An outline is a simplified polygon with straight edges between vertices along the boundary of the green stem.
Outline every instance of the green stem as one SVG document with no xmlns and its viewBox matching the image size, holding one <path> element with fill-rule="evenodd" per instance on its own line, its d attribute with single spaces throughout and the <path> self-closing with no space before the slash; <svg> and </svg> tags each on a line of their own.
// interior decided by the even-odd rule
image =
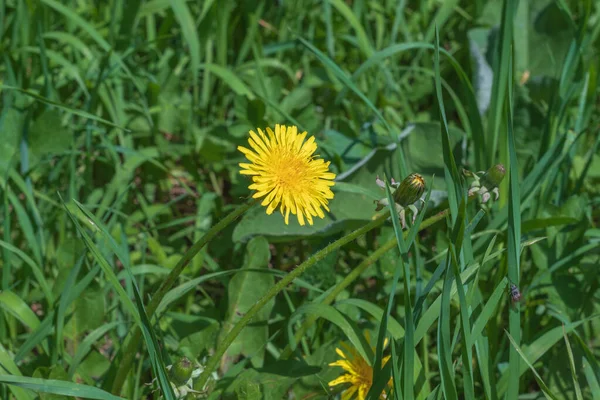
<svg viewBox="0 0 600 400">
<path fill-rule="evenodd" d="M 204 370 L 195 384 L 195 388 L 203 388 L 207 382 L 209 377 L 216 368 L 220 360 L 228 348 L 239 334 L 261 308 L 281 291 L 287 287 L 292 281 L 298 277 L 306 270 L 324 258 L 333 251 L 352 241 L 370 230 L 379 226 L 389 217 L 389 213 L 383 213 L 364 226 L 341 238 L 316 253 L 289 273 L 269 290 L 237 323 L 218 346 L 214 354 L 208 361 Z"/>
<path fill-rule="evenodd" d="M 216 224 L 198 241 L 191 246 L 186 252 L 171 271 L 155 293 L 146 309 L 147 315 L 151 318 L 165 295 L 171 288 L 190 261 L 198 254 L 201 249 L 225 228 L 258 202 L 258 200 L 253 200 L 237 208 Z M 113 394 L 118 394 L 120 391 L 129 371 L 141 339 L 141 331 L 139 327 L 134 330 L 132 335 L 125 346 L 124 354 L 119 366 L 113 382 L 111 390 Z"/>
<path fill-rule="evenodd" d="M 205 386 L 209 377 L 218 365 L 221 358 L 239 334 L 261 308 L 295 279 L 310 267 L 325 257 L 332 251 L 352 241 L 363 234 L 382 224 L 390 214 L 384 213 L 366 225 L 334 242 L 315 254 L 287 275 L 267 292 L 241 319 L 232 329 L 218 346 L 214 354 L 208 361 L 204 370 L 194 385 L 196 390 L 202 390 Z M 332 302 L 343 289 L 359 276 L 361 272 L 396 245 L 395 237 L 377 250 L 346 277 L 325 299 L 326 304 Z M 423 230 L 446 217 L 449 213 L 449 208 L 423 221 L 419 227 L 419 231 Z M 288 345 L 282 354 L 281 358 L 290 351 Z M 304 333 L 309 326 L 305 323 L 301 329 Z M 469 200 L 475 197 L 471 196 Z M 314 322 L 315 318 L 310 324 Z"/>
<path fill-rule="evenodd" d="M 330 305 L 341 292 L 363 273 L 366 268 L 373 264 L 387 252 L 396 246 L 396 238 L 394 237 L 377 249 L 348 274 L 334 288 L 328 295 L 324 297 L 320 304 Z M 427 228 L 446 217 L 449 213 L 449 208 L 424 220 L 419 227 L 419 232 Z M 303 337 L 313 324 L 317 321 L 318 317 L 312 316 L 305 320 L 294 336 L 296 343 Z M 286 359 L 290 357 L 293 351 L 288 343 L 281 354 L 279 359 Z M 408 234 L 408 230 L 405 230 L 403 234 L 406 239 Z"/>
</svg>

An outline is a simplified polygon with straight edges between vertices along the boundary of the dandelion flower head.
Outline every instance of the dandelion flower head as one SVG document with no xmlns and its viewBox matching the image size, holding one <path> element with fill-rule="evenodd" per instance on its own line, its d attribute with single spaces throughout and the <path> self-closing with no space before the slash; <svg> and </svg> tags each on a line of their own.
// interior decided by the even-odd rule
<svg viewBox="0 0 600 400">
<path fill-rule="evenodd" d="M 373 369 L 361 355 L 353 347 L 343 342 L 341 344 L 345 351 L 336 347 L 336 353 L 342 358 L 339 360 L 328 365 L 333 366 L 339 366 L 345 370 L 345 374 L 329 382 L 329 386 L 331 387 L 347 383 L 351 384 L 344 390 L 341 399 L 346 400 L 352 399 L 356 394 L 356 399 L 360 400 L 364 400 L 372 385 Z M 391 357 L 387 356 L 381 361 L 384 366 Z M 386 399 L 385 391 L 381 394 L 380 399 Z M 388 343 L 387 338 L 384 343 L 384 348 Z M 391 378 L 387 385 L 391 387 Z"/>
<path fill-rule="evenodd" d="M 264 198 L 261 204 L 266 207 L 266 213 L 270 215 L 278 207 L 288 225 L 290 213 L 296 215 L 300 225 L 305 225 L 305 219 L 312 226 L 314 217 L 324 218 L 323 208 L 329 212 L 328 203 L 334 196 L 331 188 L 334 184 L 335 175 L 329 171 L 330 163 L 314 155 L 317 145 L 313 135 L 306 140 L 307 132 L 298 133 L 297 126 L 276 125 L 274 132 L 270 127 L 266 127 L 266 134 L 260 129 L 256 132 L 250 131 L 249 145 L 251 149 L 238 145 L 238 150 L 243 153 L 250 163 L 240 163 L 241 174 L 252 176 L 253 183 L 248 188 L 255 191 L 253 198 Z"/>
</svg>

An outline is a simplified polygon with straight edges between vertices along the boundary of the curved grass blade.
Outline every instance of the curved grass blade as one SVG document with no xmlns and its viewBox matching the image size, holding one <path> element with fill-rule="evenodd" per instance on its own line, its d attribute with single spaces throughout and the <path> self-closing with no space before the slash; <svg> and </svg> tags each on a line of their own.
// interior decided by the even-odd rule
<svg viewBox="0 0 600 400">
<path fill-rule="evenodd" d="M 329 3 L 334 6 L 337 10 L 346 20 L 349 24 L 354 29 L 359 47 L 364 54 L 369 58 L 373 53 L 373 48 L 362 25 L 353 11 L 346 3 L 341 0 L 325 0 Z"/>
<path fill-rule="evenodd" d="M 374 304 L 366 300 L 353 298 L 349 298 L 351 299 L 346 299 L 336 302 L 336 305 L 344 305 L 348 304 L 359 308 L 366 312 L 370 315 L 376 320 L 380 320 L 383 318 L 384 312 L 381 308 Z M 396 319 L 391 316 L 388 319 L 388 324 L 387 328 L 389 332 L 393 338 L 399 341 L 404 337 L 405 333 L 404 329 Z"/>
<path fill-rule="evenodd" d="M 591 365 L 587 358 L 583 358 L 583 371 L 589 386 L 592 397 L 593 400 L 600 400 L 600 383 L 599 383 L 596 375 L 593 370 Z"/>
<path fill-rule="evenodd" d="M 321 304 L 305 304 L 297 309 L 290 317 L 287 325 L 289 344 L 293 351 L 297 345 L 293 331 L 293 327 L 296 321 L 304 314 L 317 316 L 326 319 L 339 327 L 359 353 L 369 365 L 372 365 L 373 356 L 373 352 L 369 344 L 361 333 L 358 327 L 346 316 L 332 306 Z"/>
<path fill-rule="evenodd" d="M 203 275 L 182 284 L 172 289 L 166 293 L 155 311 L 156 316 L 164 313 L 170 305 L 198 286 L 202 282 L 220 277 L 234 274 L 241 271 L 241 269 L 236 269 L 234 270 L 220 271 Z M 315 287 L 302 279 L 297 279 L 291 284 L 316 292 L 321 292 L 321 289 Z M 243 271 L 271 274 L 281 277 L 285 276 L 284 271 L 269 270 L 252 268 L 248 268 Z"/>
<path fill-rule="evenodd" d="M 11 252 L 15 254 L 25 262 L 30 268 L 33 275 L 40 286 L 40 288 L 44 294 L 44 296 L 50 305 L 54 302 L 54 296 L 46 279 L 40 267 L 28 256 L 24 252 L 12 245 L 0 239 L 0 246 Z"/>
<path fill-rule="evenodd" d="M 483 330 L 491 318 L 496 315 L 494 313 L 499 303 L 503 296 L 506 292 L 506 287 L 508 283 L 507 279 L 503 278 L 499 284 L 496 287 L 473 325 L 471 333 L 473 343 L 481 337 Z"/>
<path fill-rule="evenodd" d="M 3 308 L 7 312 L 11 314 L 31 330 L 35 330 L 40 326 L 40 322 L 38 318 L 27 303 L 19 296 L 10 290 L 4 290 L 0 292 L 0 308 Z"/>
<path fill-rule="evenodd" d="M 297 40 L 317 56 L 317 57 L 324 65 L 326 67 L 331 70 L 338 79 L 358 96 L 374 113 L 382 122 L 390 134 L 394 132 L 379 110 L 368 98 L 365 94 L 363 94 L 353 81 L 348 76 L 337 64 L 309 42 L 298 35 Z M 402 149 L 399 149 L 400 167 L 400 171 L 403 179 L 408 174 L 404 155 Z"/>
<path fill-rule="evenodd" d="M 536 362 L 547 353 L 549 349 L 562 339 L 565 331 L 568 333 L 574 330 L 582 324 L 600 317 L 600 314 L 592 317 L 568 324 L 563 327 L 559 326 L 552 329 L 542 335 L 524 349 L 523 352 L 527 360 L 532 364 Z M 499 397 L 505 394 L 507 390 L 509 381 L 509 369 L 502 374 L 498 382 L 496 389 Z M 522 363 L 519 365 L 519 374 L 521 375 L 526 372 L 528 366 Z"/>
<path fill-rule="evenodd" d="M 57 108 L 72 114 L 104 124 L 124 131 L 129 133 L 129 130 L 116 124 L 87 112 L 73 108 L 51 100 L 44 97 L 34 92 L 16 87 L 4 85 L 0 83 L 0 89 L 14 90 L 31 97 L 43 103 Z"/>
<path fill-rule="evenodd" d="M 140 327 L 145 341 L 153 372 L 158 381 L 162 394 L 166 400 L 176 400 L 176 398 L 167 375 L 166 369 L 154 330 L 145 310 L 137 285 L 133 276 L 130 276 L 136 303 L 140 317 Z"/>
<path fill-rule="evenodd" d="M 575 366 L 575 363 L 572 350 L 567 334 L 564 330 L 564 324 L 563 326 L 563 334 L 565 341 L 569 360 L 569 364 L 575 390 L 577 400 L 583 400 L 583 397 L 580 385 L 578 380 L 577 373 Z"/>
<path fill-rule="evenodd" d="M 547 398 L 553 400 L 558 400 L 558 398 L 551 393 L 551 392 L 538 373 L 533 366 L 529 361 L 524 353 L 509 333 L 505 330 L 506 333 L 513 347 L 520 357 L 522 358 L 533 373 L 536 380 L 542 391 Z"/>
<path fill-rule="evenodd" d="M 77 350 L 70 363 L 68 375 L 71 379 L 76 372 L 78 367 L 88 354 L 96 342 L 101 338 L 108 332 L 113 329 L 121 323 L 119 322 L 113 322 L 103 325 L 91 332 L 78 344 Z"/>
<path fill-rule="evenodd" d="M 102 253 L 94 243 L 87 233 L 80 224 L 78 220 L 71 212 L 64 201 L 63 202 L 64 208 L 73 222 L 77 230 L 80 234 L 86 246 L 98 264 L 102 269 L 108 280 L 113 287 L 113 289 L 117 292 L 122 304 L 128 311 L 138 324 L 141 323 L 139 314 L 136 307 L 131 300 L 123 288 L 109 263 L 107 262 Z"/>
<path fill-rule="evenodd" d="M 199 68 L 207 70 L 211 72 L 223 80 L 224 84 L 230 87 L 236 94 L 240 95 L 245 96 L 252 101 L 256 97 L 250 88 L 231 70 L 221 66 L 214 64 L 200 64 Z"/>
<path fill-rule="evenodd" d="M 52 310 L 41 323 L 35 331 L 27 337 L 27 339 L 19 348 L 14 357 L 15 362 L 19 362 L 23 360 L 30 351 L 40 344 L 46 353 L 49 354 L 47 343 L 42 341 L 52 332 L 55 313 Z M 56 354 L 56 350 L 53 350 L 52 355 Z"/>
</svg>

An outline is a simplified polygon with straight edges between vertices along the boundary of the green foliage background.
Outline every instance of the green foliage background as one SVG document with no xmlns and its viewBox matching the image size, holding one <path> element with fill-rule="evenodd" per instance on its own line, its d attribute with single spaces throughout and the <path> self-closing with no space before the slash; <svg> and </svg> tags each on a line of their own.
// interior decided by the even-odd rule
<svg viewBox="0 0 600 400">
<path fill-rule="evenodd" d="M 0 399 L 127 398 L 176 398 L 181 392 L 170 390 L 168 366 L 183 355 L 205 367 L 236 325 L 245 327 L 217 361 L 216 378 L 190 396 L 239 399 L 332 398 L 343 389 L 326 385 L 342 371 L 329 365 L 341 340 L 350 343 L 374 365 L 381 361 L 383 336 L 392 337 L 390 366 L 375 371 L 371 398 L 376 398 L 391 375 L 396 399 L 518 398 L 600 399 L 600 376 L 598 332 L 600 158 L 597 86 L 600 4 L 597 0 L 468 1 L 258 0 L 254 1 L 114 0 L 103 1 L 9 0 L 0 2 Z M 338 176 L 331 212 L 312 226 L 285 225 L 282 217 L 256 205 L 222 230 L 214 225 L 249 201 L 248 179 L 238 174 L 242 155 L 235 148 L 247 142 L 247 131 L 277 124 L 295 125 L 317 137 L 319 152 Z M 430 191 L 426 210 L 408 234 L 388 220 L 343 246 L 328 246 L 374 220 L 374 201 L 387 196 L 375 184 L 376 175 L 400 179 L 413 171 L 425 176 Z M 467 184 L 460 170 L 483 171 L 500 162 L 508 168 L 497 202 L 466 201 Z M 262 297 L 279 281 L 320 250 L 323 256 L 275 297 Z M 206 234 L 217 235 L 195 255 L 163 297 L 157 290 Z M 508 290 L 512 282 L 521 289 L 523 303 L 512 304 Z M 266 302 L 246 327 L 243 317 L 263 298 Z M 140 328 L 137 343 L 131 332 Z M 364 335 L 373 337 L 370 350 Z"/>
</svg>

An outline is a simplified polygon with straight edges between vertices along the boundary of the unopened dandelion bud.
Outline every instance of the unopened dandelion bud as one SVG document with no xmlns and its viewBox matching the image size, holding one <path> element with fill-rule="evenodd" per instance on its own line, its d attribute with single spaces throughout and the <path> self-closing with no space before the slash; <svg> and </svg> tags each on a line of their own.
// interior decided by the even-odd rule
<svg viewBox="0 0 600 400">
<path fill-rule="evenodd" d="M 504 178 L 506 170 L 503 164 L 496 164 L 487 170 L 485 174 L 482 176 L 481 181 L 482 185 L 490 190 L 494 188 L 499 186 Z"/>
<path fill-rule="evenodd" d="M 405 178 L 400 184 L 398 188 L 394 193 L 394 201 L 401 206 L 404 207 L 408 206 L 416 202 L 423 195 L 425 188 L 425 182 L 422 176 L 416 173 L 412 173 Z"/>
<path fill-rule="evenodd" d="M 183 385 L 191 378 L 194 367 L 193 363 L 186 357 L 182 357 L 174 363 L 171 368 L 170 373 L 170 378 L 173 383 L 177 386 Z"/>
</svg>

